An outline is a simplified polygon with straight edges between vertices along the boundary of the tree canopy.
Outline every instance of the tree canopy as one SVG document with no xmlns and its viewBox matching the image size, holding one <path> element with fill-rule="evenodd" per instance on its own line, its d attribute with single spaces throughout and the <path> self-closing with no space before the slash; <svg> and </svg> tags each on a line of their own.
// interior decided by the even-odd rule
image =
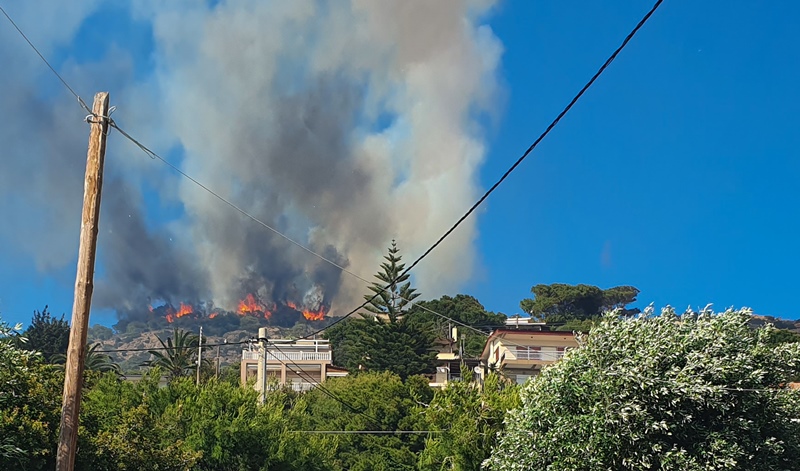
<svg viewBox="0 0 800 471">
<path fill-rule="evenodd" d="M 374 370 L 325 381 L 323 386 L 302 394 L 283 387 L 268 391 L 264 405 L 259 403 L 256 390 L 238 384 L 238 371 L 229 367 L 230 378 L 202 381 L 179 377 L 159 387 L 163 370 L 157 365 L 138 383 L 123 381 L 115 373 L 89 372 L 83 390 L 76 471 L 153 469 L 181 471 L 302 470 L 479 470 L 484 459 L 491 470 L 618 470 L 795 470 L 800 454 L 800 393 L 783 387 L 800 373 L 800 343 L 770 327 L 751 328 L 747 312 L 676 314 L 669 309 L 659 316 L 606 316 L 590 334 L 580 336 L 581 345 L 520 389 L 490 371 L 481 385 L 469 382 L 469 371 L 460 382 L 450 382 L 442 390 L 431 390 L 425 377 Z M 60 414 L 63 372 L 36 352 L 16 347 L 21 337 L 0 321 L 0 466 L 10 469 L 53 470 Z M 401 328 L 415 316 L 409 312 L 393 323 L 356 318 L 370 327 Z M 402 344 L 377 353 L 404 362 Z M 465 307 L 474 303 L 461 297 Z M 369 330 L 353 330 L 363 336 Z"/>
<path fill-rule="evenodd" d="M 396 242 L 392 241 L 384 262 L 375 277 L 383 283 L 374 283 L 370 288 L 374 293 L 363 296 L 369 302 L 365 308 L 369 313 L 363 313 L 360 318 L 348 319 L 327 329 L 323 335 L 330 341 L 333 351 L 334 363 L 347 369 L 353 373 L 364 370 L 371 371 L 390 371 L 404 379 L 417 374 L 432 372 L 435 353 L 431 346 L 436 334 L 428 323 L 408 320 L 411 316 L 404 315 L 410 306 L 410 302 L 420 296 L 407 280 L 409 275 L 399 276 L 404 268 Z"/>
<path fill-rule="evenodd" d="M 122 371 L 119 365 L 111 357 L 111 356 L 100 351 L 101 344 L 96 342 L 93 346 L 86 345 L 85 352 L 84 367 L 86 371 L 93 371 L 99 373 L 106 373 L 111 372 L 122 377 Z M 62 354 L 58 354 L 53 357 L 53 362 L 57 364 L 66 364 L 66 355 Z"/>
<path fill-rule="evenodd" d="M 384 256 L 385 262 L 381 264 L 381 269 L 374 277 L 380 281 L 372 284 L 369 288 L 374 294 L 363 295 L 368 302 L 365 309 L 379 318 L 385 316 L 389 323 L 395 323 L 409 306 L 411 302 L 419 296 L 409 280 L 410 275 L 402 273 L 406 266 L 401 262 L 402 257 L 399 253 L 396 241 L 392 240 L 391 245 L 388 249 L 388 253 Z"/>
<path fill-rule="evenodd" d="M 707 312 L 678 315 L 669 307 L 658 316 L 647 314 L 629 320 L 610 314 L 587 335 L 580 336 L 580 346 L 526 385 L 521 392 L 522 405 L 506 416 L 507 429 L 487 464 L 490 470 L 548 469 L 552 471 L 612 469 L 617 470 L 795 470 L 800 459 L 800 392 L 785 388 L 785 384 L 800 371 L 800 343 L 784 343 L 776 347 L 771 342 L 773 328 L 749 328 L 750 311 L 730 311 L 717 315 Z"/>
<path fill-rule="evenodd" d="M 472 375 L 468 372 L 462 381 L 449 382 L 442 390 L 437 392 L 429 406 L 424 409 L 424 419 L 428 430 L 437 431 L 426 440 L 425 448 L 420 454 L 418 465 L 419 470 L 437 471 L 443 469 L 466 471 L 480 471 L 482 462 L 489 457 L 490 453 L 497 443 L 498 433 L 504 429 L 504 418 L 507 411 L 519 406 L 519 386 L 507 382 L 494 372 L 488 374 L 481 387 L 476 383 L 471 381 Z"/>
<path fill-rule="evenodd" d="M 403 379 L 414 375 L 432 372 L 435 353 L 432 349 L 434 332 L 422 324 L 408 323 L 405 319 L 392 323 L 378 322 L 372 319 L 359 318 L 342 321 L 325 331 L 324 336 L 331 342 L 334 364 L 345 368 L 354 374 L 360 371 L 387 371 L 395 373 Z"/>
<path fill-rule="evenodd" d="M 641 312 L 637 309 L 626 309 L 627 305 L 636 301 L 639 290 L 631 286 L 619 286 L 604 290 L 594 286 L 582 284 L 574 285 L 556 283 L 551 285 L 539 284 L 531 288 L 534 298 L 523 299 L 520 303 L 520 307 L 533 318 L 540 321 L 552 323 L 571 321 L 582 321 L 599 317 L 606 311 L 616 309 L 623 315 L 634 315 Z"/>
<path fill-rule="evenodd" d="M 43 353 L 48 360 L 52 360 L 53 356 L 59 354 L 65 354 L 69 345 L 70 327 L 69 323 L 65 320 L 63 315 L 59 318 L 52 316 L 46 305 L 42 311 L 34 311 L 30 325 L 23 335 L 27 340 L 25 348 Z"/>
<path fill-rule="evenodd" d="M 163 388 L 158 387 L 160 371 L 155 369 L 139 383 L 121 382 L 109 374 L 85 395 L 76 470 L 175 470 L 228 471 L 251 470 L 273 471 L 286 470 L 323 470 L 329 455 L 326 450 L 313 445 L 310 435 L 287 432 L 302 421 L 303 407 L 293 408 L 296 397 L 282 390 L 271 391 L 264 405 L 259 405 L 256 390 L 213 380 L 198 386 L 189 378 L 178 378 Z"/>
<path fill-rule="evenodd" d="M 428 325 L 434 330 L 434 335 L 440 338 L 450 338 L 449 327 L 458 327 L 459 336 L 464 336 L 464 357 L 473 358 L 479 356 L 482 351 L 486 341 L 486 334 L 473 330 L 473 328 L 486 333 L 504 325 L 506 318 L 505 314 L 496 314 L 487 310 L 476 298 L 463 294 L 459 294 L 454 297 L 444 295 L 438 299 L 418 302 L 408 310 L 406 322 L 410 324 Z M 472 327 L 472 329 L 453 323 L 430 311 L 437 313 Z"/>
<path fill-rule="evenodd" d="M 430 403 L 433 393 L 423 377 L 410 377 L 404 381 L 398 376 L 390 372 L 374 373 L 370 372 L 352 377 L 333 379 L 325 382 L 326 392 L 316 388 L 307 394 L 307 426 L 316 430 L 327 430 L 412 431 L 425 429 L 419 409 L 420 405 Z M 331 451 L 333 470 L 368 471 L 379 471 L 414 470 L 418 454 L 425 447 L 425 435 L 386 433 L 373 435 L 349 434 L 335 435 L 326 445 Z"/>
<path fill-rule="evenodd" d="M 55 438 L 60 419 L 61 401 L 61 390 L 63 383 L 63 375 L 56 367 L 44 363 L 42 354 L 16 345 L 26 345 L 27 339 L 19 335 L 20 327 L 11 328 L 0 319 L 0 466 L 4 469 L 24 469 L 28 470 L 53 469 L 55 465 Z"/>
<path fill-rule="evenodd" d="M 168 337 L 166 342 L 159 337 L 157 337 L 162 347 L 160 350 L 149 350 L 148 352 L 152 358 L 141 365 L 146 366 L 151 368 L 158 367 L 167 373 L 169 379 L 173 379 L 189 375 L 193 369 L 197 367 L 197 351 L 199 343 L 199 337 L 186 330 L 175 329 L 173 332 L 173 337 Z"/>
</svg>

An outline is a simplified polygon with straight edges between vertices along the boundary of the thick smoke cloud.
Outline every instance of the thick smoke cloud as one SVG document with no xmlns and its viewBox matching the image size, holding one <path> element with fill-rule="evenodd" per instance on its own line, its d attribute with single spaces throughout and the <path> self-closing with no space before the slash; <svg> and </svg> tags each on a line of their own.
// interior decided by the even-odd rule
<svg viewBox="0 0 800 471">
<path fill-rule="evenodd" d="M 256 217 L 358 274 L 371 278 L 388 243 L 395 237 L 407 259 L 417 255 L 442 233 L 478 196 L 477 172 L 485 154 L 480 119 L 493 111 L 501 46 L 483 20 L 493 1 L 444 0 L 319 2 L 307 0 L 271 1 L 222 1 L 210 6 L 195 1 L 135 2 L 130 13 L 138 21 L 152 25 L 154 49 L 150 58 L 156 69 L 145 78 L 136 77 L 116 58 L 106 60 L 116 69 L 118 122 L 161 151 L 166 148 L 183 169 Z M 102 280 L 98 284 L 97 303 L 132 313 L 148 297 L 171 301 L 213 300 L 217 306 L 230 310 L 247 291 L 271 300 L 329 304 L 344 311 L 365 292 L 363 283 L 284 241 L 183 179 L 116 142 L 109 149 L 110 173 L 117 183 L 105 189 L 101 239 Z M 30 208 L 59 230 L 42 241 L 17 239 L 3 231 L 12 243 L 38 255 L 42 269 L 69 262 L 75 251 L 82 169 L 77 163 L 64 172 L 58 156 L 44 147 L 35 163 L 54 170 L 45 190 L 63 195 L 64 207 L 54 211 L 44 196 Z M 426 296 L 434 296 L 464 283 L 474 269 L 475 218 L 469 220 L 416 271 L 416 283 Z M 79 124 L 50 134 L 43 146 L 85 152 L 85 128 Z M 24 164 L 1 159 L 0 176 L 4 195 L 23 195 L 32 190 L 4 185 L 27 171 Z M 151 190 L 164 205 L 182 208 L 170 222 L 148 217 L 142 194 Z M 87 3 L 64 32 L 38 38 L 46 45 L 68 41 L 78 25 L 97 5 Z M 34 98 L 18 104 L 6 96 L 3 110 L 27 109 Z M 0 79 L 23 89 L 32 85 L 17 75 Z M 12 154 L 22 155 L 23 144 L 10 134 Z M 35 61 L 26 59 L 25 76 L 37 76 Z M 61 248 L 56 255 L 37 251 L 41 244 Z M 87 77 L 82 65 L 74 65 L 73 77 Z M 56 113 L 49 101 L 41 113 Z"/>
<path fill-rule="evenodd" d="M 103 266 L 107 269 L 99 281 L 95 301 L 99 306 L 113 308 L 123 313 L 134 313 L 142 311 L 150 300 L 178 300 L 196 302 L 205 300 L 206 273 L 196 264 L 193 255 L 163 231 L 155 232 L 149 229 L 140 211 L 141 205 L 137 194 L 120 181 L 112 180 L 105 183 L 114 191 L 106 191 L 102 203 L 103 213 L 100 220 L 110 219 L 108 226 L 112 228 L 102 235 L 104 243 L 100 253 L 103 258 L 115 260 L 110 254 L 128 254 L 118 263 L 108 263 Z"/>
<path fill-rule="evenodd" d="M 18 259 L 19 263 L 33 263 L 41 272 L 58 268 L 72 260 L 77 249 L 80 207 L 86 147 L 85 124 L 80 121 L 81 111 L 76 112 L 74 101 L 60 94 L 55 98 L 37 93 L 35 86 L 48 82 L 41 63 L 6 20 L 1 16 L 0 39 L 0 62 L 4 71 L 0 74 L 0 108 L 3 117 L 0 133 L 0 208 L 4 221 L 0 228 L 0 239 L 9 255 Z M 91 5 L 70 7 L 53 4 L 35 8 L 42 15 L 34 14 L 34 8 L 8 8 L 21 24 L 34 24 L 38 27 L 28 35 L 38 42 L 43 53 L 53 53 L 53 45 L 73 35 L 83 17 L 91 10 Z M 19 252 L 24 253 L 31 258 L 25 261 Z"/>
</svg>

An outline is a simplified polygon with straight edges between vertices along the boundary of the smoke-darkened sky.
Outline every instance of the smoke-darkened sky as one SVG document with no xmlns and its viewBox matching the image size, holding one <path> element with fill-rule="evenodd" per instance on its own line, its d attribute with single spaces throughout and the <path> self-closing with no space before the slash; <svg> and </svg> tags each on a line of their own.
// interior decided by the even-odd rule
<svg viewBox="0 0 800 471">
<path fill-rule="evenodd" d="M 485 157 L 485 124 L 480 120 L 496 110 L 501 96 L 497 75 L 503 47 L 485 21 L 493 2 L 452 0 L 437 2 L 222 2 L 211 6 L 196 2 L 135 2 L 129 9 L 105 13 L 125 16 L 149 32 L 148 52 L 127 48 L 126 37 L 108 38 L 91 30 L 109 6 L 87 3 L 70 24 L 57 24 L 64 32 L 32 31 L 30 37 L 54 58 L 67 38 L 78 48 L 97 48 L 89 64 L 67 55 L 60 63 L 69 82 L 110 88 L 118 124 L 181 164 L 182 169 L 249 213 L 351 271 L 368 276 L 393 238 L 409 253 L 419 253 L 458 216 L 465 203 L 479 197 L 478 170 Z M 143 309 L 151 302 L 211 301 L 229 311 L 248 293 L 257 292 L 263 300 L 299 302 L 312 299 L 346 311 L 364 290 L 363 282 L 342 273 L 253 223 L 191 182 L 137 154 L 136 149 L 116 135 L 110 145 L 100 241 L 100 273 L 94 306 L 123 313 Z M 28 253 L 43 274 L 72 262 L 76 225 L 70 220 L 79 206 L 81 149 L 86 128 L 69 112 L 70 97 L 56 93 L 57 111 L 50 108 L 35 77 L 48 77 L 24 47 L 6 51 L 23 65 L 6 78 L 20 89 L 6 111 L 23 119 L 7 135 L 13 153 L 27 152 L 29 159 L 5 159 L 3 173 L 11 177 L 42 167 L 39 186 L 12 177 L 4 190 L 17 198 L 35 194 L 41 199 L 11 215 L 15 227 L 34 219 L 59 230 L 3 231 L 4 238 Z M 416 273 L 416 282 L 433 294 L 453 290 L 470 278 L 475 262 L 476 219 L 472 219 Z M 175 205 L 173 217 L 152 216 L 150 205 Z M 10 10 L 24 27 L 30 14 L 24 7 Z M 28 141 L 37 140 L 43 148 L 25 149 Z M 17 40 L 6 30 L 5 43 Z M 104 46 L 92 45 L 92 40 L 110 42 Z"/>
<path fill-rule="evenodd" d="M 120 125 L 181 168 L 254 215 L 366 278 L 375 272 L 387 245 L 395 237 L 408 260 L 431 244 L 532 141 L 635 24 L 650 5 L 633 0 L 610 6 L 598 3 L 461 0 L 433 2 L 310 1 L 133 2 L 125 6 L 100 1 L 46 2 L 3 5 L 87 102 L 94 91 L 108 90 Z M 791 24 L 800 6 L 732 2 L 721 12 L 708 5 L 665 4 L 578 106 L 488 202 L 414 272 L 414 282 L 425 298 L 461 292 L 473 294 L 490 309 L 514 314 L 532 284 L 558 282 L 638 286 L 641 304 L 751 306 L 759 313 L 795 318 L 789 281 L 800 258 L 795 241 L 798 176 L 796 118 L 800 67 L 791 60 L 800 50 L 800 32 Z M 209 300 L 229 308 L 249 290 L 279 301 L 289 297 L 315 299 L 347 312 L 365 291 L 364 284 L 275 237 L 112 133 L 109 139 L 93 322 L 113 322 L 113 312 L 138 309 L 148 300 Z M 27 321 L 32 310 L 49 303 L 55 312 L 70 312 L 87 135 L 84 113 L 4 19 L 0 17 L 0 114 L 0 213 L 0 315 L 11 321 Z"/>
</svg>

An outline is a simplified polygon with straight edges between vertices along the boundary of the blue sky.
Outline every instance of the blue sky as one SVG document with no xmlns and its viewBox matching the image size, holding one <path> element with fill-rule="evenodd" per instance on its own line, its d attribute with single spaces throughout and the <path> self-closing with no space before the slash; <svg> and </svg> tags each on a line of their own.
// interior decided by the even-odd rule
<svg viewBox="0 0 800 471">
<path fill-rule="evenodd" d="M 712 302 L 717 309 L 747 306 L 762 314 L 797 319 L 792 289 L 800 256 L 795 237 L 800 225 L 796 216 L 800 197 L 795 189 L 800 173 L 796 111 L 800 102 L 800 66 L 795 59 L 800 51 L 800 31 L 793 20 L 800 14 L 800 4 L 738 1 L 697 3 L 667 1 L 603 76 L 541 145 L 489 200 L 477 216 L 476 269 L 471 277 L 449 292 L 474 294 L 488 309 L 513 315 L 532 285 L 542 283 L 583 283 L 601 286 L 632 285 L 641 289 L 639 306 L 701 307 Z M 531 143 L 652 5 L 633 0 L 613 3 L 573 1 L 509 1 L 500 3 L 485 20 L 504 47 L 497 72 L 502 89 L 485 130 L 486 154 L 478 175 L 482 188 L 488 187 Z M 130 57 L 129 80 L 147 82 L 157 66 L 151 26 L 125 9 L 103 7 L 88 15 L 68 38 L 47 51 L 60 71 L 98 62 L 122 49 Z M 71 312 L 74 261 L 47 269 L 37 268 L 30 255 L 7 244 L 0 252 L 0 315 L 9 322 L 27 322 L 32 311 L 47 304 L 58 314 Z M 169 224 L 176 206 L 145 193 L 148 225 Z M 51 96 L 67 93 L 44 71 L 34 82 L 40 96 Z M 92 323 L 114 323 L 111 310 L 93 312 Z M 2 48 L 30 55 L 22 43 L 5 41 Z"/>
<path fill-rule="evenodd" d="M 800 102 L 800 70 L 794 58 L 800 47 L 800 34 L 790 19 L 800 11 L 800 4 L 731 1 L 727 2 L 666 2 L 610 69 L 508 183 L 494 196 L 481 219 L 481 250 L 488 266 L 485 283 L 476 283 L 475 293 L 492 308 L 514 312 L 514 303 L 532 284 L 556 282 L 638 286 L 642 304 L 685 306 L 750 307 L 759 313 L 797 319 L 792 296 L 800 254 L 796 243 L 798 194 L 795 187 L 800 173 L 796 111 Z M 509 106 L 493 143 L 490 162 L 482 172 L 486 183 L 530 141 L 617 44 L 646 8 L 644 2 L 620 2 L 611 10 L 596 2 L 532 2 L 524 13 L 519 3 L 508 4 L 493 26 L 507 47 L 503 66 L 510 88 Z"/>
</svg>

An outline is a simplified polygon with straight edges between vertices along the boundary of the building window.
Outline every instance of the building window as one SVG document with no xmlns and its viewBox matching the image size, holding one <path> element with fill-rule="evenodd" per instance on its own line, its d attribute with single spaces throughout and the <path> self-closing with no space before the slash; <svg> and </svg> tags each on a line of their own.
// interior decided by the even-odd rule
<svg viewBox="0 0 800 471">
<path fill-rule="evenodd" d="M 515 380 L 516 384 L 523 385 L 525 384 L 532 375 L 529 375 L 517 374 Z"/>
<path fill-rule="evenodd" d="M 527 346 L 517 346 L 516 349 L 516 355 L 515 355 L 518 360 L 542 360 L 541 347 Z"/>
</svg>

